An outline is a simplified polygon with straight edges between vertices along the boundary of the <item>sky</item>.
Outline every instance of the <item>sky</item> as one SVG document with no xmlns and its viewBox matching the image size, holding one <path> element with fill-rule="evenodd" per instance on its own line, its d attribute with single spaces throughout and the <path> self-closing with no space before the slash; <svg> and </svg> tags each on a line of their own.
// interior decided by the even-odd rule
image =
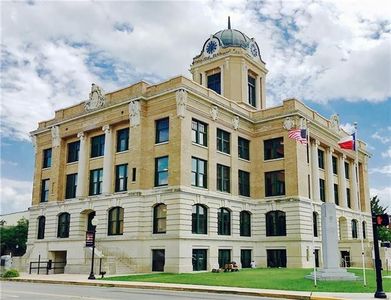
<svg viewBox="0 0 391 300">
<path fill-rule="evenodd" d="M 0 178 L 1 214 L 25 210 L 30 206 L 34 163 L 34 153 L 28 133 L 37 128 L 37 122 L 54 118 L 54 111 L 86 100 L 93 82 L 108 92 L 128 86 L 141 80 L 157 83 L 178 75 L 190 77 L 189 68 L 193 57 L 199 54 L 205 41 L 214 33 L 227 27 L 227 17 L 231 16 L 232 27 L 243 32 L 257 41 L 262 57 L 269 71 L 266 82 L 268 108 L 280 104 L 287 98 L 297 98 L 326 117 L 338 113 L 343 128 L 349 132 L 353 130 L 353 123 L 358 122 L 358 136 L 367 143 L 371 158 L 369 162 L 369 179 L 371 196 L 378 195 L 383 206 L 391 206 L 391 20 L 391 1 L 305 1 L 168 1 L 151 2 L 139 1 L 1 1 L 1 83 L 1 101 L 0 120 L 1 150 Z"/>
</svg>

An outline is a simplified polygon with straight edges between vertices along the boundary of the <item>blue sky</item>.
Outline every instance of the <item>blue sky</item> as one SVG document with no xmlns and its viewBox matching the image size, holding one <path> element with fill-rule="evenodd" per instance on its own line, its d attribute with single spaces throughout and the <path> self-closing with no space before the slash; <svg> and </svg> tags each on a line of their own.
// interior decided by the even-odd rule
<svg viewBox="0 0 391 300">
<path fill-rule="evenodd" d="M 269 71 L 267 79 L 267 107 L 278 105 L 284 99 L 293 97 L 300 99 L 327 118 L 338 112 L 343 129 L 351 130 L 353 122 L 359 123 L 359 138 L 368 143 L 368 149 L 372 156 L 369 162 L 371 195 L 379 195 L 384 205 L 391 205 L 391 26 L 391 5 L 389 1 L 302 1 L 199 1 L 195 2 L 57 1 L 33 1 L 1 2 L 1 129 L 1 214 L 27 209 L 30 204 L 34 159 L 34 154 L 28 133 L 36 128 L 38 121 L 53 118 L 55 110 L 86 100 L 92 82 L 102 86 L 106 92 L 130 85 L 140 80 L 156 83 L 180 74 L 190 77 L 188 69 L 193 57 L 199 54 L 204 43 L 210 35 L 227 27 L 227 15 L 231 16 L 232 27 L 241 30 L 258 42 L 262 57 Z"/>
</svg>

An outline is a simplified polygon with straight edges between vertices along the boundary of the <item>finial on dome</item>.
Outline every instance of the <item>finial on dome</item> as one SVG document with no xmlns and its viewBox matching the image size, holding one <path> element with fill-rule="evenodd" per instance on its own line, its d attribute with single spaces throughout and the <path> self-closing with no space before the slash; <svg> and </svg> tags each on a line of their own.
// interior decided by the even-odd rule
<svg viewBox="0 0 391 300">
<path fill-rule="evenodd" d="M 228 15 L 228 29 L 232 29 L 231 28 L 230 15 L 229 17 Z"/>
</svg>

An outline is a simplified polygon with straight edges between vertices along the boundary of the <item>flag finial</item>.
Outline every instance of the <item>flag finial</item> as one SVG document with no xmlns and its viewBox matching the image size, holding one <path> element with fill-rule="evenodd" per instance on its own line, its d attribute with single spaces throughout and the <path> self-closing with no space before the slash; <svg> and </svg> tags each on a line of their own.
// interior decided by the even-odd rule
<svg viewBox="0 0 391 300">
<path fill-rule="evenodd" d="M 228 29 L 232 29 L 231 28 L 230 15 L 229 17 L 228 15 Z"/>
</svg>

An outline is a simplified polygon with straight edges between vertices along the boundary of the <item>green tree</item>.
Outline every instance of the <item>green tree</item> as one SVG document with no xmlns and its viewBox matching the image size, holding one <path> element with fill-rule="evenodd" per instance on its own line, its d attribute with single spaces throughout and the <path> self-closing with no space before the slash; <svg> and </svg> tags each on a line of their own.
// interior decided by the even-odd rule
<svg viewBox="0 0 391 300">
<path fill-rule="evenodd" d="M 18 221 L 16 226 L 0 226 L 1 250 L 1 255 L 12 253 L 13 256 L 22 256 L 26 251 L 26 246 L 28 230 L 28 219 L 23 218 Z"/>
<path fill-rule="evenodd" d="M 376 215 L 381 214 L 385 214 L 388 208 L 389 207 L 383 207 L 379 202 L 380 200 L 377 195 L 371 198 L 371 208 L 372 214 Z M 383 241 L 384 242 L 388 241 L 391 242 L 391 231 L 389 227 L 381 226 L 379 227 L 378 228 L 379 240 Z"/>
</svg>

